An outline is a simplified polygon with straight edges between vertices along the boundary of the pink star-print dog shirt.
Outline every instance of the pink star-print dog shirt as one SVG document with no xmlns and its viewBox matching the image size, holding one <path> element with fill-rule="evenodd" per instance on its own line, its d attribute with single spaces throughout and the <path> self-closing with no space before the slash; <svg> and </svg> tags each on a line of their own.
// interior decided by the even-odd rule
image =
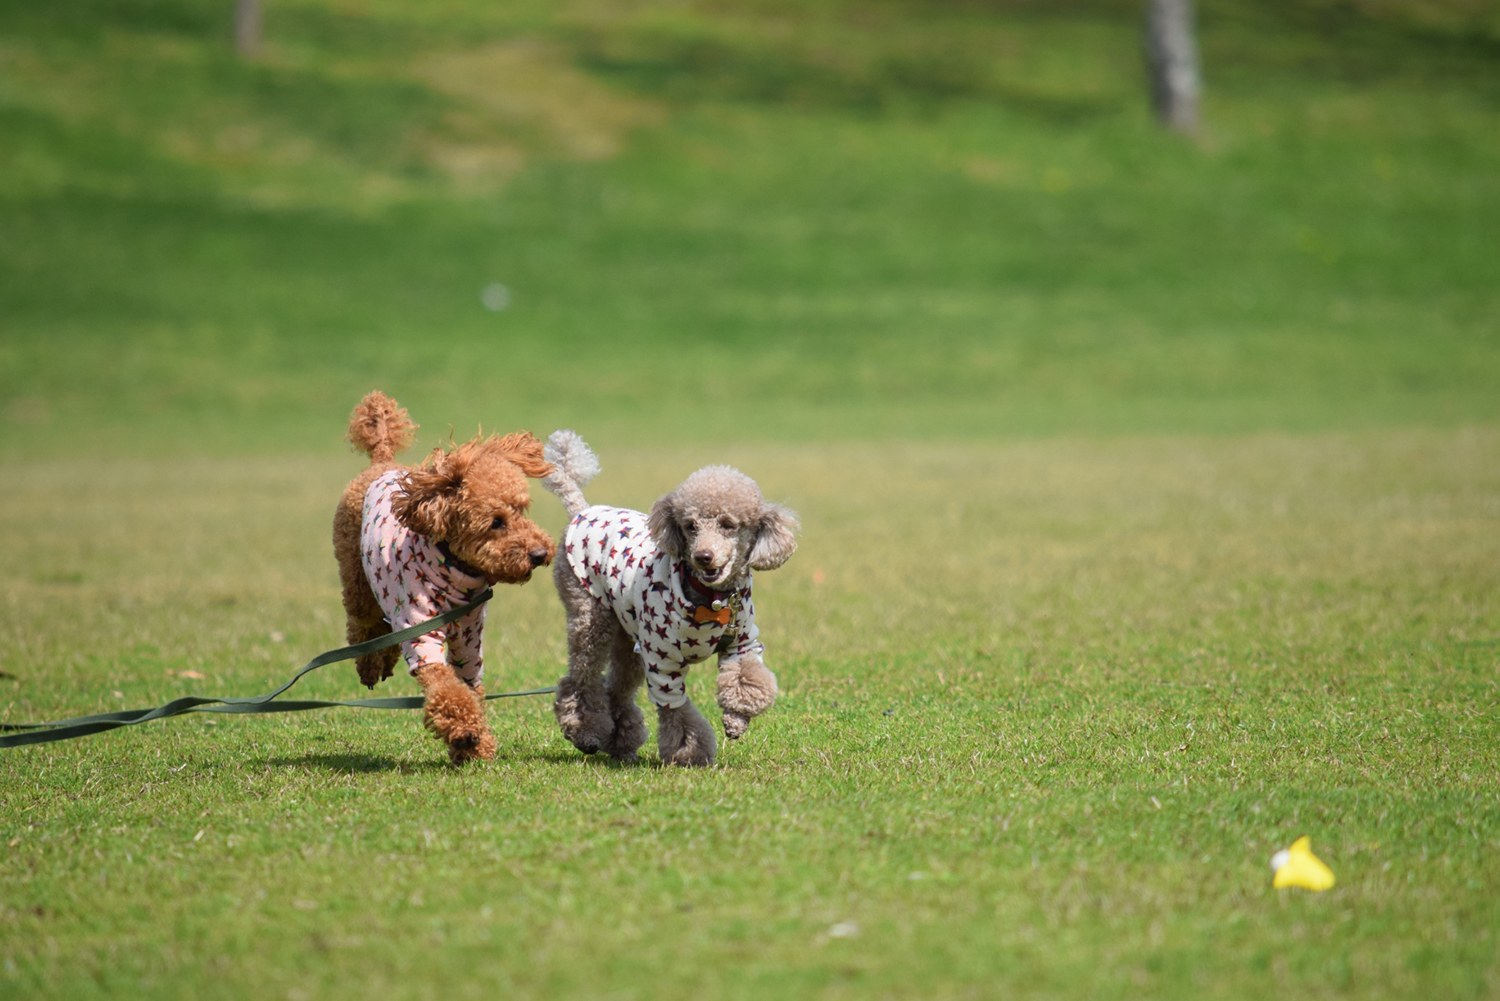
<svg viewBox="0 0 1500 1001">
<path fill-rule="evenodd" d="M 409 530 L 395 516 L 391 504 L 400 487 L 401 470 L 392 470 L 374 480 L 366 493 L 362 510 L 361 557 L 367 578 L 392 630 L 400 630 L 470 601 L 485 589 L 487 582 L 457 569 L 428 539 Z M 482 606 L 451 623 L 400 645 L 413 676 L 423 664 L 446 662 L 443 647 L 447 644 L 447 659 L 460 679 L 473 687 L 482 679 L 481 640 L 486 608 Z"/>
<path fill-rule="evenodd" d="M 682 579 L 687 567 L 658 548 L 650 536 L 646 515 L 638 511 L 593 505 L 574 517 L 564 534 L 564 547 L 570 568 L 594 598 L 609 606 L 632 639 L 645 664 L 648 699 L 658 707 L 678 708 L 687 702 L 684 679 L 689 666 L 720 652 L 733 657 L 761 653 L 748 576 L 740 590 L 722 595 L 732 610 L 729 622 L 693 621 L 699 603 L 684 595 Z"/>
</svg>

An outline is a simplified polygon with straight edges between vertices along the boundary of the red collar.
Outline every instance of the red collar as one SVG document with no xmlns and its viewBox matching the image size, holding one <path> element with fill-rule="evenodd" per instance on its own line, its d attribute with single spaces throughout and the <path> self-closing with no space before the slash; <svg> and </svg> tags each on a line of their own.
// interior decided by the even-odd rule
<svg viewBox="0 0 1500 1001">
<path fill-rule="evenodd" d="M 710 600 L 721 600 L 727 602 L 734 590 L 722 591 L 714 589 L 700 581 L 691 571 L 690 565 L 684 562 L 680 566 L 679 573 L 683 586 L 683 594 L 688 597 L 690 591 L 695 595 Z"/>
<path fill-rule="evenodd" d="M 690 599 L 699 598 L 705 599 L 699 604 L 708 604 L 715 600 L 728 601 L 725 592 L 720 592 L 713 589 L 704 584 L 695 577 L 687 564 L 683 562 L 679 573 L 684 596 Z"/>
<path fill-rule="evenodd" d="M 694 607 L 694 621 L 700 623 L 711 620 L 727 625 L 732 620 L 736 591 L 717 591 L 700 582 L 691 572 L 688 565 L 683 563 L 679 572 L 683 595 Z"/>
</svg>

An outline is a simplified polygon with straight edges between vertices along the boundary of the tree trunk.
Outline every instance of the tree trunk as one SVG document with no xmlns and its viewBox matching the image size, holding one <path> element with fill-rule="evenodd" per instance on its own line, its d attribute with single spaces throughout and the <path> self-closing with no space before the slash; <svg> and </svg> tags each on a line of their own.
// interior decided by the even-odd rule
<svg viewBox="0 0 1500 1001">
<path fill-rule="evenodd" d="M 1149 0 L 1146 29 L 1146 52 L 1149 69 L 1153 105 L 1158 119 L 1165 125 L 1187 135 L 1197 131 L 1200 84 L 1199 56 L 1194 34 L 1192 0 Z"/>
<path fill-rule="evenodd" d="M 235 15 L 235 47 L 238 54 L 244 57 L 252 57 L 258 53 L 261 43 L 261 0 L 236 0 Z"/>
</svg>

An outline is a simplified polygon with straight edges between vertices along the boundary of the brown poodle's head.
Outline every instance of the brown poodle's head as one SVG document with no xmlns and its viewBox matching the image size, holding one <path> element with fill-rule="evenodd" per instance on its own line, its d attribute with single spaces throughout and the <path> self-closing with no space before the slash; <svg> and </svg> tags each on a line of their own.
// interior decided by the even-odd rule
<svg viewBox="0 0 1500 1001">
<path fill-rule="evenodd" d="M 766 502 L 753 479 L 728 466 L 709 466 L 692 473 L 676 490 L 657 501 L 649 515 L 648 526 L 657 545 L 676 559 L 684 561 L 700 582 L 719 591 L 738 588 L 750 570 L 769 570 L 780 566 L 795 552 L 798 522 L 794 513 L 779 505 Z"/>
<path fill-rule="evenodd" d="M 453 556 L 479 570 L 489 583 L 523 583 L 529 579 L 534 568 L 551 562 L 555 554 L 555 542 L 525 515 L 531 503 L 526 477 L 542 477 L 551 472 L 551 465 L 544 460 L 542 443 L 526 431 L 503 436 L 477 437 L 451 450 L 436 448 L 421 465 L 407 472 L 394 501 L 394 513 L 407 528 L 437 543 L 445 543 Z"/>
</svg>

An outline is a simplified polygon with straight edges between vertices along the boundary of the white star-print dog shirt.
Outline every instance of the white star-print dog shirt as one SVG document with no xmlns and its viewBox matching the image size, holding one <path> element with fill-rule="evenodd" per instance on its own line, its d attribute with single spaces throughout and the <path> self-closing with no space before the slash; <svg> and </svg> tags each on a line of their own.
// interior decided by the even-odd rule
<svg viewBox="0 0 1500 1001">
<path fill-rule="evenodd" d="M 397 519 L 391 507 L 403 472 L 398 468 L 375 478 L 365 495 L 362 511 L 361 560 L 369 583 L 393 631 L 421 622 L 473 600 L 486 588 L 487 582 L 460 569 L 426 538 L 410 530 Z M 479 607 L 451 623 L 400 645 L 413 676 L 423 664 L 449 662 L 461 680 L 473 687 L 482 679 L 481 642 L 486 606 Z M 446 641 L 448 657 L 443 656 Z"/>
<path fill-rule="evenodd" d="M 564 549 L 571 570 L 594 598 L 609 606 L 632 639 L 645 664 L 648 699 L 658 707 L 678 708 L 687 702 L 685 679 L 688 666 L 721 652 L 731 657 L 763 653 L 755 623 L 749 576 L 738 591 L 724 593 L 728 621 L 722 623 L 705 612 L 694 615 L 704 604 L 684 594 L 685 565 L 658 548 L 650 535 L 646 515 L 638 511 L 594 505 L 575 516 L 564 533 Z"/>
</svg>

